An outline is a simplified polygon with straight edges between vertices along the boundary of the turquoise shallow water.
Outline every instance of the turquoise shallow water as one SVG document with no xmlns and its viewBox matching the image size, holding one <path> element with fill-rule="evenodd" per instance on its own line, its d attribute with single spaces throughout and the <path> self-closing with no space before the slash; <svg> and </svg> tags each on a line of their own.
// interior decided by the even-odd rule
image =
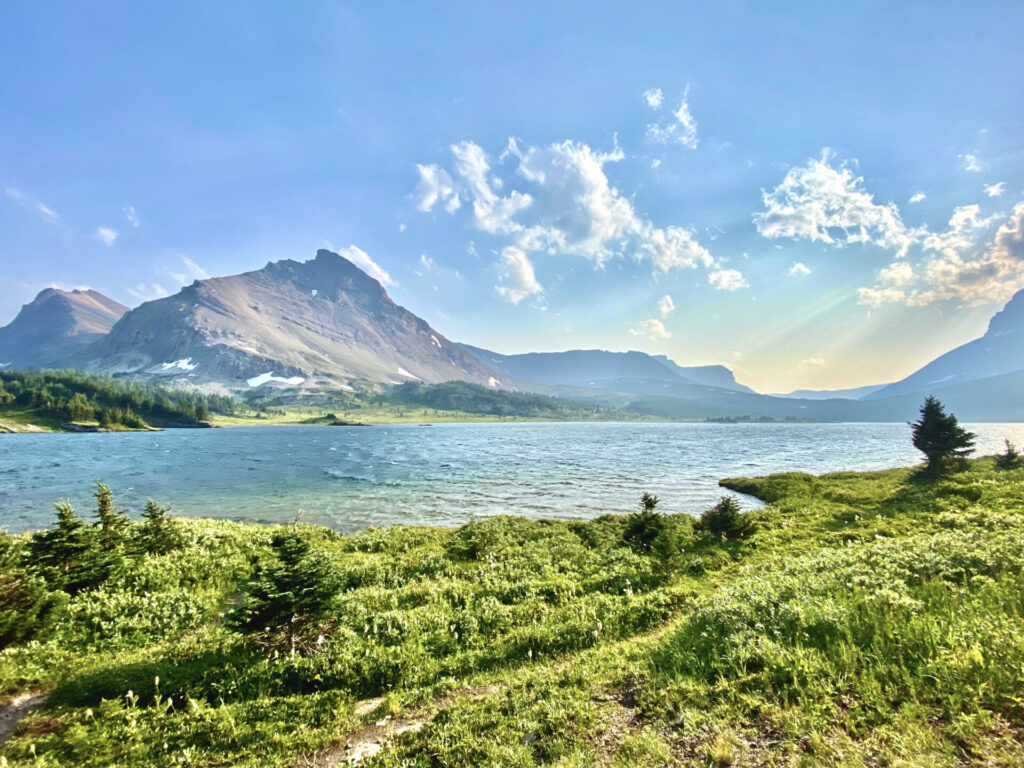
<svg viewBox="0 0 1024 768">
<path fill-rule="evenodd" d="M 886 468 L 916 463 L 920 456 L 911 445 L 906 424 L 627 424 L 505 423 L 354 428 L 336 427 L 274 427 L 134 433 L 0 436 L 0 526 L 14 532 L 49 525 L 54 499 L 71 498 L 82 512 L 91 510 L 90 490 L 99 478 L 111 485 L 119 502 L 137 515 L 147 497 L 174 505 L 175 514 L 270 522 L 291 521 L 301 508 L 304 519 L 348 532 L 396 523 L 456 526 L 476 516 L 505 513 L 571 519 L 632 510 L 643 490 L 660 496 L 663 510 L 698 514 L 722 496 L 718 478 L 795 470 L 813 472 Z M 970 424 L 978 436 L 979 453 L 995 453 L 1005 437 L 1024 444 L 1024 424 Z"/>
</svg>

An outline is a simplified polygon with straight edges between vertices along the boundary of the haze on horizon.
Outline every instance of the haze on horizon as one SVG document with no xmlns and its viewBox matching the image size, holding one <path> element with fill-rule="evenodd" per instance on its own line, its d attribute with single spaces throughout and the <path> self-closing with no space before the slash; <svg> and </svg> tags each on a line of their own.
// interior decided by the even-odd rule
<svg viewBox="0 0 1024 768">
<path fill-rule="evenodd" d="M 0 14 L 0 148 L 0 325 L 46 285 L 89 286 L 128 305 L 172 293 L 197 278 L 253 270 L 274 259 L 311 259 L 319 246 L 339 251 L 383 282 L 393 298 L 454 339 L 507 353 L 589 348 L 665 353 L 683 365 L 723 363 L 759 392 L 848 387 L 897 380 L 949 349 L 982 334 L 990 318 L 1024 282 L 1024 94 L 1014 85 L 1024 67 L 1019 38 L 1024 6 L 997 1 L 972 5 L 866 2 L 839 7 L 733 2 L 710 8 L 670 2 L 600 10 L 581 3 L 383 7 L 318 2 L 300 8 L 184 2 L 161 8 L 114 1 L 75 6 L 42 2 L 6 7 Z"/>
</svg>

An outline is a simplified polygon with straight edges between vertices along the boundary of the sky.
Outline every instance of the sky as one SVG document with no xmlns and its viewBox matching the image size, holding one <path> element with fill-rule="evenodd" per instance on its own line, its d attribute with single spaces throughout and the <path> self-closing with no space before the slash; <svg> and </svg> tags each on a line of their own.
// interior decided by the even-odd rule
<svg viewBox="0 0 1024 768">
<path fill-rule="evenodd" d="M 3 3 L 0 19 L 0 325 L 45 286 L 93 288 L 131 306 L 175 292 L 193 280 L 261 268 L 269 261 L 312 258 L 324 246 L 347 255 L 384 282 L 391 296 L 450 338 L 507 353 L 592 348 L 666 353 L 682 365 L 723 363 L 759 392 L 848 387 L 898 380 L 950 348 L 983 334 L 989 318 L 1024 284 L 1024 48 L 1019 42 L 1024 6 L 1017 2 L 692 3 L 493 2 L 483 3 L 53 3 Z"/>
</svg>

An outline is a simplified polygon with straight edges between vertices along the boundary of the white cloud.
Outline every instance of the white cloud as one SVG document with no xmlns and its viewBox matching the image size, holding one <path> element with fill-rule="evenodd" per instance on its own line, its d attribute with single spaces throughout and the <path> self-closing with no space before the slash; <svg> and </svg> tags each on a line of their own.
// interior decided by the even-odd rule
<svg viewBox="0 0 1024 768">
<path fill-rule="evenodd" d="M 514 222 L 514 217 L 533 203 L 530 195 L 514 191 L 507 197 L 502 197 L 492 188 L 493 182 L 489 178 L 490 166 L 486 154 L 481 147 L 470 141 L 464 141 L 451 147 L 454 158 L 454 166 L 456 171 L 468 187 L 473 198 L 474 219 L 478 228 L 489 233 L 506 233 L 519 230 L 522 226 Z"/>
<path fill-rule="evenodd" d="M 32 198 L 19 189 L 14 187 L 5 187 L 4 190 L 6 196 L 23 207 L 41 214 L 46 220 L 52 223 L 58 223 L 60 219 L 60 215 L 41 201 Z"/>
<path fill-rule="evenodd" d="M 908 202 L 911 204 L 915 204 L 922 201 L 926 199 L 926 194 L 922 192 L 916 192 L 909 198 Z"/>
<path fill-rule="evenodd" d="M 663 144 L 679 143 L 690 149 L 696 149 L 698 145 L 698 126 L 690 110 L 688 99 L 690 87 L 688 85 L 678 107 L 671 114 L 670 120 L 648 125 L 646 135 L 651 140 Z"/>
<path fill-rule="evenodd" d="M 435 261 L 425 253 L 421 253 L 419 259 L 421 265 L 427 270 L 433 269 L 435 265 Z"/>
<path fill-rule="evenodd" d="M 708 282 L 717 289 L 731 292 L 748 287 L 748 283 L 740 272 L 734 269 L 725 269 L 717 268 L 709 273 Z"/>
<path fill-rule="evenodd" d="M 663 318 L 668 317 L 671 313 L 675 311 L 676 307 L 672 298 L 671 295 L 665 294 L 658 302 L 658 311 Z"/>
<path fill-rule="evenodd" d="M 447 212 L 454 213 L 461 205 L 461 199 L 455 191 L 453 181 L 448 173 L 436 164 L 422 165 L 416 165 L 420 178 L 415 193 L 417 200 L 417 208 L 422 211 L 429 212 L 437 202 L 442 201 Z M 400 225 L 400 231 L 404 231 L 404 225 Z"/>
<path fill-rule="evenodd" d="M 384 286 L 392 286 L 396 284 L 387 271 L 385 270 L 372 260 L 366 252 L 354 245 L 351 245 L 346 248 L 338 251 L 339 255 L 343 256 L 358 266 Z"/>
<path fill-rule="evenodd" d="M 818 357 L 810 357 L 801 361 L 797 366 L 799 370 L 803 371 L 820 370 L 828 367 L 828 363 L 824 358 Z"/>
<path fill-rule="evenodd" d="M 869 306 L 878 306 L 883 304 L 900 302 L 904 301 L 906 297 L 906 293 L 902 290 L 895 288 L 880 288 L 862 287 L 857 290 L 858 303 Z"/>
<path fill-rule="evenodd" d="M 118 232 L 110 228 L 104 227 L 99 227 L 94 236 L 101 242 L 108 247 L 112 246 L 118 238 L 119 234 Z"/>
<path fill-rule="evenodd" d="M 906 286 L 913 282 L 915 278 L 915 274 L 912 266 L 906 262 L 895 262 L 879 271 L 879 282 L 891 286 Z"/>
<path fill-rule="evenodd" d="M 140 302 L 144 302 L 166 297 L 171 293 L 161 285 L 157 283 L 145 283 L 141 282 L 132 287 L 125 287 L 125 291 Z"/>
<path fill-rule="evenodd" d="M 190 284 L 196 280 L 205 280 L 210 278 L 210 275 L 192 259 L 186 256 L 181 256 L 181 260 L 185 267 L 185 271 L 177 272 L 168 270 L 167 274 L 179 284 L 184 285 Z"/>
<path fill-rule="evenodd" d="M 401 233 L 406 231 L 407 227 L 408 226 L 404 223 L 400 223 L 398 226 L 398 231 Z"/>
<path fill-rule="evenodd" d="M 794 262 L 788 271 L 789 276 L 805 276 L 811 274 L 811 269 L 801 262 Z"/>
<path fill-rule="evenodd" d="M 981 172 L 983 169 L 981 162 L 975 154 L 970 153 L 966 153 L 958 156 L 962 161 L 964 170 L 971 172 Z"/>
<path fill-rule="evenodd" d="M 503 249 L 498 264 L 499 285 L 495 286 L 495 290 L 500 296 L 513 304 L 517 304 L 523 299 L 542 292 L 542 287 L 536 278 L 533 265 L 528 256 L 523 250 L 513 246 L 509 246 Z"/>
<path fill-rule="evenodd" d="M 826 148 L 819 159 L 812 159 L 804 166 L 792 167 L 778 186 L 762 194 L 765 210 L 754 215 L 754 222 L 759 232 L 767 238 L 789 238 L 823 242 L 831 245 L 870 244 L 904 253 L 914 241 L 916 232 L 905 225 L 895 203 L 878 204 L 864 188 L 863 179 L 854 175 L 847 165 L 831 166 L 833 154 Z"/>
<path fill-rule="evenodd" d="M 648 89 L 643 93 L 643 97 L 648 107 L 656 110 L 663 104 L 663 94 L 660 88 Z"/>
<path fill-rule="evenodd" d="M 673 335 L 665 327 L 661 320 L 651 318 L 642 322 L 636 327 L 629 330 L 630 335 L 645 337 L 652 340 L 667 339 Z"/>
<path fill-rule="evenodd" d="M 502 157 L 516 159 L 514 173 L 503 179 L 493 174 L 485 151 L 473 142 L 466 141 L 453 145 L 453 186 L 447 195 L 461 195 L 471 203 L 475 228 L 509 238 L 506 245 L 526 254 L 580 256 L 602 266 L 614 258 L 627 257 L 649 262 L 656 274 L 679 268 L 718 268 L 716 261 L 691 230 L 680 226 L 657 227 L 635 209 L 633 202 L 613 186 L 606 173 L 606 165 L 620 161 L 626 156 L 618 146 L 607 152 L 597 151 L 582 142 L 565 141 L 545 146 L 522 147 L 512 140 Z M 734 269 L 714 281 L 730 291 L 745 283 Z M 530 185 L 530 192 L 512 189 L 516 181 Z M 428 178 L 440 178 L 438 173 L 430 172 Z M 431 204 L 443 198 L 439 193 Z M 502 189 L 510 190 L 503 195 L 497 192 Z"/>
<path fill-rule="evenodd" d="M 1005 190 L 1006 182 L 998 182 L 991 185 L 984 186 L 984 190 L 988 197 L 993 198 L 1002 196 Z"/>
<path fill-rule="evenodd" d="M 138 228 L 140 224 L 140 221 L 134 206 L 127 205 L 122 208 L 122 211 L 129 222 L 134 228 Z"/>
</svg>

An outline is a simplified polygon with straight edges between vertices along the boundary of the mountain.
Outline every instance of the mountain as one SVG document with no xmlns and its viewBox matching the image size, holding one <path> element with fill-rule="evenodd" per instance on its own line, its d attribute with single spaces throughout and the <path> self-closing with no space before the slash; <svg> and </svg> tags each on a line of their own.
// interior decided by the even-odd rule
<svg viewBox="0 0 1024 768">
<path fill-rule="evenodd" d="M 928 393 L 934 389 L 1024 370 L 1024 291 L 1018 291 L 1000 312 L 993 317 L 984 336 L 954 349 L 938 358 L 904 379 L 884 387 L 866 396 L 865 400 L 881 399 L 909 393 Z"/>
<path fill-rule="evenodd" d="M 721 365 L 695 366 L 680 366 L 665 355 L 654 355 L 653 358 L 681 376 L 699 384 L 753 394 L 754 390 L 737 382 L 732 371 L 726 367 Z"/>
<path fill-rule="evenodd" d="M 70 291 L 47 287 L 29 304 L 24 305 L 13 321 L 0 329 L 0 366 L 14 368 L 35 368 L 58 367 L 81 349 L 105 335 L 129 308 L 95 291 L 77 289 Z"/>
<path fill-rule="evenodd" d="M 268 263 L 264 268 L 239 275 L 196 281 L 175 295 L 142 304 L 128 313 L 81 357 L 81 366 L 89 370 L 147 378 L 181 377 L 193 384 L 212 384 L 244 389 L 271 384 L 275 386 L 326 385 L 345 387 L 357 379 L 396 384 L 408 381 L 440 382 L 459 379 L 491 386 L 502 386 L 494 371 L 431 328 L 427 322 L 394 303 L 380 284 L 342 256 L 320 249 L 313 260 L 305 262 L 286 260 Z"/>
<path fill-rule="evenodd" d="M 886 384 L 868 385 L 854 388 L 834 390 L 810 390 L 806 389 L 796 390 L 788 393 L 772 395 L 778 397 L 800 399 L 821 400 L 840 399 L 859 400 L 883 388 Z"/>
<path fill-rule="evenodd" d="M 682 367 L 664 355 L 652 356 L 638 351 L 612 352 L 601 350 L 572 350 L 560 352 L 506 355 L 466 344 L 460 345 L 486 365 L 520 382 L 552 386 L 635 391 L 634 382 L 644 390 L 656 382 L 663 382 L 673 385 L 695 385 L 702 391 L 706 387 L 753 393 L 750 389 L 737 383 L 731 371 L 723 366 Z"/>
</svg>

